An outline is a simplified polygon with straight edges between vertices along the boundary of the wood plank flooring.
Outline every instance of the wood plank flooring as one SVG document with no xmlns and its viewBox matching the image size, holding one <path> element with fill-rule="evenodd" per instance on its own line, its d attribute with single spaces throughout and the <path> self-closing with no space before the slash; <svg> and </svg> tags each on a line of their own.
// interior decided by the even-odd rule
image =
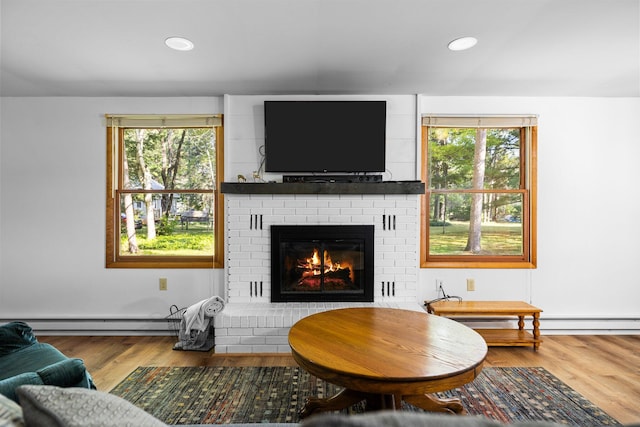
<svg viewBox="0 0 640 427">
<path fill-rule="evenodd" d="M 545 336 L 539 351 L 535 352 L 530 348 L 518 347 L 490 347 L 484 367 L 529 366 L 542 366 L 623 424 L 640 423 L 640 335 L 624 335 L 620 336 L 604 335 L 592 336 L 577 335 L 573 336 Z M 107 337 L 61 336 L 39 337 L 39 341 L 51 343 L 68 356 L 82 358 L 100 390 L 109 391 L 138 366 L 297 366 L 289 354 L 258 354 L 242 355 L 218 354 L 211 352 L 188 352 L 171 350 L 176 338 L 168 337 Z"/>
</svg>

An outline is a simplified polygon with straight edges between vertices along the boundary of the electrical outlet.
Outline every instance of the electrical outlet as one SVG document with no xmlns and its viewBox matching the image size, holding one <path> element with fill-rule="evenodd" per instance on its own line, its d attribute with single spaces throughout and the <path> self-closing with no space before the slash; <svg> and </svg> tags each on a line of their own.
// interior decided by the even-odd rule
<svg viewBox="0 0 640 427">
<path fill-rule="evenodd" d="M 467 291 L 475 291 L 475 280 L 472 278 L 468 278 L 466 279 L 467 285 Z"/>
<path fill-rule="evenodd" d="M 436 292 L 439 292 L 441 287 L 443 286 L 443 279 L 438 278 L 435 280 L 436 284 Z"/>
<path fill-rule="evenodd" d="M 161 291 L 165 291 L 168 289 L 167 278 L 160 278 L 159 281 L 159 290 Z"/>
</svg>

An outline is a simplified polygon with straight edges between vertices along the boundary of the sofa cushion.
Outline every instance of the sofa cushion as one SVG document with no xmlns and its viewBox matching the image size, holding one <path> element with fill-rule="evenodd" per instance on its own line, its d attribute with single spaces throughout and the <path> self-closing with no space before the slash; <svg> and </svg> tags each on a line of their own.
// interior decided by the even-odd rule
<svg viewBox="0 0 640 427">
<path fill-rule="evenodd" d="M 17 388 L 19 402 L 23 409 L 23 416 L 28 427 L 122 427 L 126 426 L 137 427 L 167 427 L 164 423 L 127 401 L 117 396 L 100 391 L 81 388 L 62 388 L 54 386 L 40 386 L 27 385 Z"/>
<path fill-rule="evenodd" d="M 23 427 L 25 426 L 21 407 L 16 403 L 8 398 L 0 394 L 0 427 Z"/>
<path fill-rule="evenodd" d="M 0 379 L 2 379 L 26 372 L 35 372 L 40 369 L 57 362 L 68 359 L 68 358 L 56 348 L 50 344 L 38 342 L 29 346 L 21 348 L 3 356 L 0 359 Z"/>
<path fill-rule="evenodd" d="M 54 385 L 64 387 L 74 387 L 85 386 L 91 388 L 93 384 L 85 367 L 84 362 L 80 359 L 70 359 L 58 352 L 55 348 L 38 343 L 32 347 L 43 348 L 41 353 L 28 350 L 24 355 L 22 350 L 0 358 L 0 368 L 3 374 L 13 373 L 14 375 L 0 380 L 0 393 L 16 401 L 15 388 L 23 384 L 44 385 Z M 19 359 L 17 355 L 25 356 Z M 63 359 L 56 361 L 50 362 L 59 358 Z M 23 362 L 20 370 L 20 362 Z M 38 366 L 42 368 L 34 369 Z"/>
<path fill-rule="evenodd" d="M 29 346 L 37 342 L 37 340 L 31 328 L 27 323 L 19 321 L 13 321 L 0 326 L 0 356 L 11 353 L 24 347 Z"/>
<path fill-rule="evenodd" d="M 37 373 L 40 377 L 44 385 L 54 385 L 64 387 L 70 387 L 74 386 L 82 381 L 85 375 L 86 369 L 84 363 L 81 359 L 74 358 L 60 361 L 38 370 Z"/>
<path fill-rule="evenodd" d="M 17 401 L 16 388 L 22 385 L 42 385 L 44 384 L 40 376 L 35 372 L 26 372 L 6 379 L 0 380 L 0 394 L 5 396 L 13 401 Z"/>
</svg>

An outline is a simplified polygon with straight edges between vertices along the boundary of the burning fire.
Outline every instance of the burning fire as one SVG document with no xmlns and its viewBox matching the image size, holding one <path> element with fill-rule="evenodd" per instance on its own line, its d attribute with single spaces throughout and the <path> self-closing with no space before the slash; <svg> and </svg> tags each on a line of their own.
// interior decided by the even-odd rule
<svg viewBox="0 0 640 427">
<path fill-rule="evenodd" d="M 321 262 L 319 250 L 315 247 L 311 258 L 307 258 L 298 265 L 303 270 L 302 275 L 303 278 L 336 272 L 345 269 L 349 270 L 349 276 L 352 281 L 354 280 L 352 266 L 343 264 L 339 262 L 333 262 L 328 251 L 324 251 L 324 270 L 322 269 L 323 263 Z"/>
</svg>

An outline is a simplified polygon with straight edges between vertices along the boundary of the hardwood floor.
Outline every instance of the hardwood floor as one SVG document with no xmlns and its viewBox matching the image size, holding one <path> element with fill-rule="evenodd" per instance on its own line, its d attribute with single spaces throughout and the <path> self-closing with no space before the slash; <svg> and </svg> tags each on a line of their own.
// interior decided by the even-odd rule
<svg viewBox="0 0 640 427">
<path fill-rule="evenodd" d="M 539 351 L 535 352 L 530 348 L 490 347 L 484 367 L 531 366 L 542 366 L 623 424 L 640 423 L 640 342 L 640 335 L 615 336 L 609 335 L 587 336 L 578 335 L 574 336 L 545 336 Z M 188 352 L 171 350 L 176 338 L 170 337 L 72 337 L 68 336 L 44 337 L 38 336 L 39 341 L 51 343 L 68 356 L 82 358 L 100 390 L 109 391 L 138 366 L 297 366 L 289 354 L 256 354 L 246 355 L 216 354 L 212 352 Z"/>
</svg>

